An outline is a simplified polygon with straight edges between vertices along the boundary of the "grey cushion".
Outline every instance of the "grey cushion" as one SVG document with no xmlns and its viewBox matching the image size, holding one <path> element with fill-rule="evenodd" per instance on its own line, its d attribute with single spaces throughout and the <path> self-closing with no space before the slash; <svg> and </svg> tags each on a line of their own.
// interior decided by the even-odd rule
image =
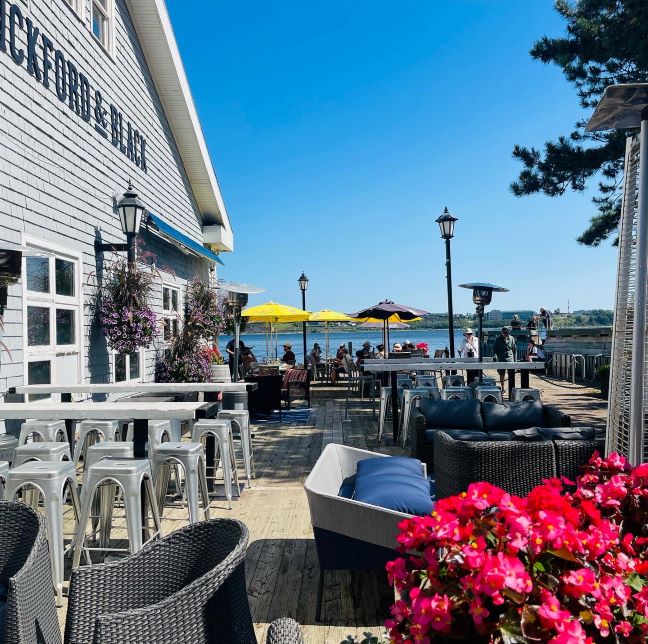
<svg viewBox="0 0 648 644">
<path fill-rule="evenodd" d="M 451 400 L 447 401 L 425 398 L 420 401 L 419 411 L 426 417 L 426 428 L 469 429 L 482 430 L 484 426 L 481 414 L 481 403 L 477 400 Z"/>
<path fill-rule="evenodd" d="M 517 441 L 539 441 L 543 440 L 539 427 L 533 427 L 531 428 L 515 430 L 510 434 L 512 434 L 511 439 Z"/>
<path fill-rule="evenodd" d="M 488 433 L 482 431 L 476 430 L 441 428 L 435 429 L 428 429 L 425 431 L 426 435 L 426 441 L 429 445 L 434 443 L 434 435 L 439 431 L 443 431 L 455 440 L 476 441 L 486 441 L 491 440 Z"/>
<path fill-rule="evenodd" d="M 569 427 L 547 428 L 539 427 L 539 432 L 544 440 L 593 440 L 595 435 L 594 428 L 590 427 Z"/>
<path fill-rule="evenodd" d="M 543 407 L 542 402 L 534 400 L 535 401 L 529 401 L 514 403 L 508 406 L 494 403 L 482 403 L 482 410 L 484 418 L 484 427 L 489 431 L 499 430 L 510 431 L 533 427 L 539 427 L 543 425 L 544 420 Z"/>
</svg>

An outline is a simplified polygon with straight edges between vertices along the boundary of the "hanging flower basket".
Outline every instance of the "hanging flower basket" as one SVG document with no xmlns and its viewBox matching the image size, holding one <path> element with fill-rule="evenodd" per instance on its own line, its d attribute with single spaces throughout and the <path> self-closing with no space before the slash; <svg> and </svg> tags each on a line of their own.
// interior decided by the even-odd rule
<svg viewBox="0 0 648 644">
<path fill-rule="evenodd" d="M 123 354 L 130 354 L 149 347 L 157 332 L 157 316 L 148 304 L 154 279 L 153 275 L 142 271 L 137 265 L 129 267 L 126 261 L 119 260 L 108 267 L 102 283 L 101 291 L 97 293 L 97 305 L 99 321 L 110 349 Z"/>
</svg>

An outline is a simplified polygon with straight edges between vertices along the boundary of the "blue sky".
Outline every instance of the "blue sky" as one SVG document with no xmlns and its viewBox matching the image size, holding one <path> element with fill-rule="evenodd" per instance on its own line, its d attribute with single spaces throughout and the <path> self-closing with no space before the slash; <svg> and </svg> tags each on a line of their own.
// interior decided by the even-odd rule
<svg viewBox="0 0 648 644">
<path fill-rule="evenodd" d="M 612 308 L 617 253 L 610 243 L 595 249 L 580 246 L 574 241 L 594 212 L 590 194 L 516 198 L 508 191 L 521 166 L 510 156 L 514 143 L 541 146 L 546 139 L 569 133 L 574 123 L 583 116 L 573 90 L 558 69 L 533 61 L 527 52 L 538 37 L 563 33 L 564 25 L 548 0 L 448 0 L 352 0 L 262 2 L 258 0 L 167 0 L 179 46 L 234 230 L 236 251 L 225 255 L 220 277 L 260 285 L 268 291 L 250 302 L 274 301 L 301 306 L 297 280 L 303 269 L 311 280 L 306 300 L 309 309 L 331 308 L 349 312 L 387 298 L 434 312 L 446 310 L 444 248 L 435 220 L 446 205 L 458 220 L 452 247 L 455 312 L 473 311 L 470 292 L 456 286 L 465 281 L 488 281 L 510 288 L 510 293 L 494 296 L 492 308 L 562 308 Z"/>
</svg>

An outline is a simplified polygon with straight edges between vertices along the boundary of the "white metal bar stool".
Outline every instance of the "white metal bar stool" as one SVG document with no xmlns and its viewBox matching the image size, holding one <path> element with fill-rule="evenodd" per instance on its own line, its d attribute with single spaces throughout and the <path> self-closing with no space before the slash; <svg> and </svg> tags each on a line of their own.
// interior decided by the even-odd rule
<svg viewBox="0 0 648 644">
<path fill-rule="evenodd" d="M 68 461 L 72 460 L 69 443 L 65 442 L 46 442 L 33 442 L 17 447 L 14 454 L 13 468 L 30 461 L 50 461 L 55 462 Z"/>
<path fill-rule="evenodd" d="M 6 499 L 14 500 L 18 492 L 28 487 L 36 489 L 43 498 L 48 536 L 53 579 L 58 605 L 62 606 L 62 593 L 64 577 L 64 556 L 66 552 L 64 542 L 64 524 L 63 509 L 65 504 L 66 492 L 70 492 L 75 518 L 79 518 L 79 502 L 75 467 L 73 461 L 61 462 L 32 461 L 13 468 L 6 474 Z M 38 504 L 38 495 L 34 495 L 35 503 Z M 73 548 L 74 538 L 69 547 Z"/>
<path fill-rule="evenodd" d="M 224 410 L 217 413 L 217 420 L 230 420 L 232 424 L 232 439 L 241 441 L 244 469 L 247 479 L 248 487 L 251 487 L 251 478 L 255 477 L 254 470 L 254 464 L 252 447 L 251 434 L 248 410 Z"/>
<path fill-rule="evenodd" d="M 453 388 L 466 386 L 465 379 L 463 375 L 456 374 L 454 375 L 443 375 L 443 384 L 444 388 L 453 387 Z"/>
<path fill-rule="evenodd" d="M 91 516 L 94 497 L 98 487 L 105 483 L 113 483 L 119 487 L 123 494 L 130 555 L 142 549 L 144 531 L 151 539 L 161 534 L 160 520 L 153 483 L 150 463 L 148 459 L 104 458 L 90 465 L 85 474 L 85 482 L 82 492 L 82 508 L 74 543 L 73 568 L 79 565 L 82 550 L 124 551 L 123 549 L 103 547 L 89 548 L 85 546 L 87 523 Z M 144 517 L 142 512 L 144 500 L 148 502 L 155 530 L 153 535 L 149 536 L 148 513 Z M 105 530 L 107 526 L 104 522 L 100 529 Z"/>
<path fill-rule="evenodd" d="M 382 386 L 380 390 L 379 412 L 378 427 L 378 434 L 377 439 L 380 444 L 384 431 L 384 427 L 386 420 L 388 408 L 391 404 L 391 387 Z"/>
<path fill-rule="evenodd" d="M 0 500 L 4 499 L 6 479 L 6 475 L 10 468 L 8 461 L 0 461 Z"/>
<path fill-rule="evenodd" d="M 14 437 L 6 435 L 2 435 L 0 438 L 0 461 L 5 461 L 11 463 L 13 462 L 15 450 L 19 445 L 19 440 Z"/>
<path fill-rule="evenodd" d="M 411 389 L 405 389 L 403 392 L 403 401 L 401 419 L 401 429 L 400 427 L 403 447 L 405 447 L 408 438 L 409 424 L 412 407 L 417 406 L 421 399 L 429 397 L 440 399 L 439 390 L 434 387 L 418 387 Z"/>
<path fill-rule="evenodd" d="M 456 387 L 446 387 L 440 391 L 441 400 L 467 400 L 473 398 L 473 393 L 471 387 L 466 387 L 458 386 Z"/>
<path fill-rule="evenodd" d="M 479 385 L 474 388 L 475 398 L 483 402 L 487 402 L 501 404 L 503 403 L 501 387 L 495 386 L 483 386 Z"/>
<path fill-rule="evenodd" d="M 119 422 L 115 420 L 84 420 L 79 425 L 79 436 L 75 447 L 74 456 L 75 463 L 78 463 L 82 456 L 85 457 L 85 453 L 88 446 L 100 441 L 114 441 L 120 437 L 120 429 Z"/>
<path fill-rule="evenodd" d="M 536 400 L 541 401 L 541 394 L 540 390 L 531 388 L 513 388 L 512 392 L 513 394 L 513 402 L 520 402 Z"/>
<path fill-rule="evenodd" d="M 175 438 L 174 430 L 177 433 L 179 426 L 172 427 L 170 420 L 153 420 L 148 422 L 148 445 L 149 453 L 153 453 L 155 449 L 164 442 L 171 441 L 180 442 L 180 438 Z M 125 441 L 133 442 L 134 423 L 129 423 Z"/>
<path fill-rule="evenodd" d="M 438 388 L 438 383 L 436 375 L 429 375 L 417 374 L 415 378 L 415 387 L 419 388 L 422 387 L 431 387 Z"/>
<path fill-rule="evenodd" d="M 197 523 L 199 519 L 199 495 L 202 500 L 205 520 L 209 520 L 209 507 L 210 503 L 206 478 L 206 467 L 202 442 L 166 442 L 159 445 L 155 450 L 152 457 L 152 469 L 158 496 L 160 517 L 162 517 L 165 505 L 165 501 L 171 472 L 171 464 L 180 465 L 184 471 L 185 484 L 184 491 L 188 507 L 190 523 Z"/>
<path fill-rule="evenodd" d="M 27 443 L 28 438 L 31 436 L 34 441 L 59 442 L 67 441 L 67 435 L 64 421 L 51 421 L 33 420 L 22 423 L 19 438 L 19 445 L 23 445 Z"/>
<path fill-rule="evenodd" d="M 232 491 L 232 479 L 234 479 L 235 488 L 238 496 L 240 496 L 240 491 L 237 466 L 236 464 L 231 421 L 227 419 L 206 419 L 195 422 L 192 431 L 192 442 L 201 444 L 204 438 L 210 435 L 215 437 L 214 475 L 219 465 L 219 456 L 222 464 L 225 494 L 228 502 L 228 508 L 231 509 Z"/>
</svg>

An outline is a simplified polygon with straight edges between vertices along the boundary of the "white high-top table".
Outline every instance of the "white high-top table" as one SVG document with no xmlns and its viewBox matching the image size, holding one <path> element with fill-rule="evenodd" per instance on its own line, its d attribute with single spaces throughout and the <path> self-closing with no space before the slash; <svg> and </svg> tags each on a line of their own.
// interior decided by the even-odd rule
<svg viewBox="0 0 648 644">
<path fill-rule="evenodd" d="M 149 420 L 196 420 L 208 417 L 216 413 L 217 407 L 216 403 L 190 402 L 145 402 L 134 400 L 114 402 L 57 402 L 42 401 L 23 403 L 8 403 L 0 404 L 0 418 L 7 420 L 21 420 L 27 418 L 38 420 L 56 420 L 75 421 L 92 419 L 101 420 L 134 420 L 133 438 L 134 442 L 134 457 L 144 459 L 147 455 L 148 425 Z"/>
<path fill-rule="evenodd" d="M 521 371 L 521 388 L 529 388 L 529 371 L 545 371 L 545 362 L 497 362 L 486 360 L 480 363 L 477 358 L 469 359 L 429 359 L 415 357 L 400 360 L 396 358 L 383 360 L 377 359 L 365 359 L 362 364 L 363 371 L 378 372 L 390 372 L 391 380 L 392 422 L 394 442 L 397 442 L 398 423 L 397 373 L 401 371 L 436 370 L 469 370 L 480 371 L 496 369 Z"/>
</svg>

